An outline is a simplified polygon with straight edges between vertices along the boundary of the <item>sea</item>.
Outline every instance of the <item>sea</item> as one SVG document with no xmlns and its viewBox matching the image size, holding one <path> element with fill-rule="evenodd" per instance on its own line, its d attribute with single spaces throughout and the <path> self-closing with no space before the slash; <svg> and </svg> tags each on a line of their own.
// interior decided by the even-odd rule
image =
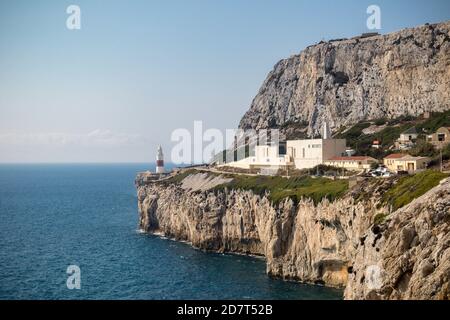
<svg viewBox="0 0 450 320">
<path fill-rule="evenodd" d="M 265 272 L 265 261 L 261 258 L 227 254 L 209 253 L 197 250 L 186 244 L 142 233 L 137 230 L 138 218 L 136 191 L 134 184 L 136 173 L 147 170 L 154 170 L 154 164 L 1 164 L 0 169 L 0 299 L 65 299 L 227 299 L 342 299 L 342 291 L 325 287 L 288 282 L 268 277 Z"/>
</svg>

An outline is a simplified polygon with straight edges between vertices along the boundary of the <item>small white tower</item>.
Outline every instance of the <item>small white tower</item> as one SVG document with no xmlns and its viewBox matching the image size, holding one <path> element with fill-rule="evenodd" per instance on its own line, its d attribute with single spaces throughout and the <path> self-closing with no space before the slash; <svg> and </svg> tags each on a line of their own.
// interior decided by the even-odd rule
<svg viewBox="0 0 450 320">
<path fill-rule="evenodd" d="M 322 139 L 331 139 L 331 134 L 329 126 L 326 120 L 325 120 L 323 124 L 323 128 Z"/>
<path fill-rule="evenodd" d="M 160 145 L 157 150 L 156 163 L 156 173 L 162 174 L 160 173 L 165 173 L 164 164 L 164 158 L 162 148 Z"/>
</svg>

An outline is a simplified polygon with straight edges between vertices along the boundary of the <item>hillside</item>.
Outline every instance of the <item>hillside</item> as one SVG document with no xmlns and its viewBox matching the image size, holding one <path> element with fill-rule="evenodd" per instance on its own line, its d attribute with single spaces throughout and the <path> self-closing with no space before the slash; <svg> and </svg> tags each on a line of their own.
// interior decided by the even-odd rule
<svg viewBox="0 0 450 320">
<path fill-rule="evenodd" d="M 347 140 L 348 146 L 353 148 L 357 154 L 368 155 L 380 159 L 392 152 L 392 148 L 394 143 L 402 132 L 414 127 L 419 134 L 418 143 L 418 147 L 409 151 L 413 154 L 432 157 L 437 155 L 438 151 L 431 148 L 426 148 L 426 135 L 431 134 L 441 127 L 446 127 L 450 126 L 450 110 L 447 111 L 431 113 L 428 118 L 407 116 L 402 116 L 398 118 L 389 120 L 385 119 L 380 119 L 369 121 L 362 121 L 353 125 L 340 128 L 335 135 L 336 138 L 343 138 Z M 381 149 L 375 149 L 371 148 L 372 144 L 375 139 L 381 143 Z"/>
<path fill-rule="evenodd" d="M 360 37 L 324 42 L 308 47 L 299 54 L 278 62 L 267 77 L 248 110 L 240 122 L 240 128 L 246 129 L 279 128 L 288 135 L 316 136 L 326 119 L 335 133 L 342 127 L 367 120 L 384 118 L 391 119 L 409 115 L 416 117 L 428 111 L 442 112 L 450 109 L 450 31 L 450 21 L 442 23 L 421 26 L 388 34 L 364 38 Z"/>
</svg>

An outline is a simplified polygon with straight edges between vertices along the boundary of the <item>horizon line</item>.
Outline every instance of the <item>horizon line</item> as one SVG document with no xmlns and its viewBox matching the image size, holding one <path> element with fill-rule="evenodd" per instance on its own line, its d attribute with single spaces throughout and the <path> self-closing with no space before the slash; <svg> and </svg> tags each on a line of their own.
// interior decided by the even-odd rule
<svg viewBox="0 0 450 320">
<path fill-rule="evenodd" d="M 80 165 L 84 164 L 88 165 L 93 164 L 103 164 L 107 165 L 112 164 L 110 165 L 119 164 L 129 164 L 150 165 L 156 165 L 156 162 L 137 162 L 131 161 L 129 162 L 0 162 L 0 165 L 37 165 L 41 164 L 44 165 L 75 164 Z M 197 164 L 191 163 L 193 164 L 177 164 L 170 162 L 166 162 L 167 165 L 183 167 L 181 166 L 186 166 L 199 165 Z"/>
</svg>

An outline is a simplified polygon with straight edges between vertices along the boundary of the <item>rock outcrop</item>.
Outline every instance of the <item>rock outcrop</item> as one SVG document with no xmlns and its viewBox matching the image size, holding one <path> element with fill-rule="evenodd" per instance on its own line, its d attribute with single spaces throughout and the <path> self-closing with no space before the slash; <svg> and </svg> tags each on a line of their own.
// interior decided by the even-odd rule
<svg viewBox="0 0 450 320">
<path fill-rule="evenodd" d="M 322 42 L 307 48 L 299 54 L 278 62 L 269 74 L 240 123 L 242 129 L 281 128 L 285 131 L 290 125 L 303 126 L 310 136 L 319 132 L 323 122 L 327 120 L 333 130 L 363 120 L 383 118 L 393 118 L 404 115 L 418 116 L 428 111 L 442 111 L 450 109 L 450 32 L 450 21 L 442 23 L 422 26 L 385 35 Z"/>
<path fill-rule="evenodd" d="M 426 194 L 404 207 L 391 214 L 384 224 L 372 227 L 363 237 L 364 241 L 359 244 L 355 249 L 356 254 L 345 292 L 346 299 L 450 299 L 450 179 L 446 179 L 443 183 Z"/>
<path fill-rule="evenodd" d="M 195 247 L 210 251 L 238 253 L 265 256 L 267 263 L 267 273 L 272 276 L 298 281 L 345 288 L 345 298 L 354 299 L 448 298 L 450 263 L 450 236 L 449 232 L 450 214 L 450 179 L 405 207 L 389 215 L 388 220 L 382 224 L 374 224 L 374 218 L 378 215 L 389 212 L 387 207 L 380 206 L 380 197 L 382 190 L 373 185 L 362 183 L 342 198 L 331 202 L 326 199 L 316 205 L 311 200 L 303 199 L 296 203 L 288 199 L 275 206 L 266 196 L 255 195 L 251 191 L 235 190 L 215 190 L 214 186 L 226 180 L 220 177 L 212 178 L 205 174 L 195 174 L 187 177 L 179 183 L 165 183 L 151 182 L 138 184 L 138 204 L 140 216 L 139 226 L 142 230 L 190 243 Z M 372 196 L 363 200 L 355 200 L 360 194 L 369 190 Z"/>
</svg>

